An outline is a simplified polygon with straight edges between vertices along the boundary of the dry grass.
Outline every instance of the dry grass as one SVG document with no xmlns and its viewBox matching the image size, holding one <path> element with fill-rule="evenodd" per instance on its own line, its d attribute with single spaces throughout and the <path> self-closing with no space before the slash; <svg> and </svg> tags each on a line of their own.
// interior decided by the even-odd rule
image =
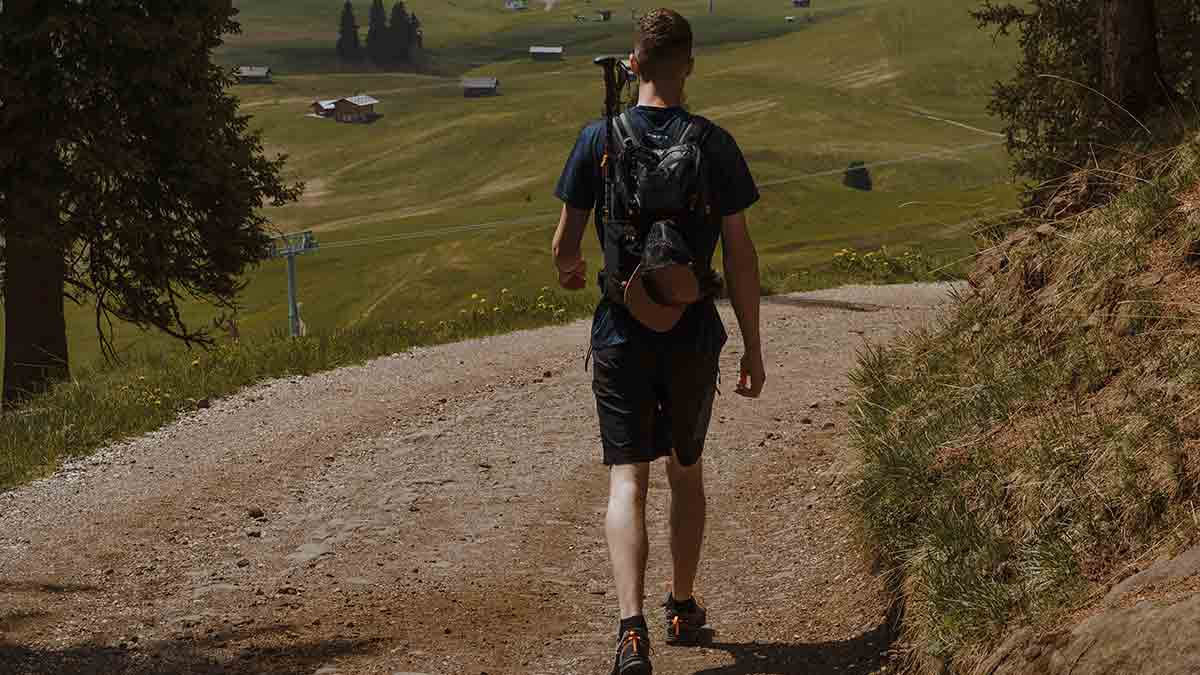
<svg viewBox="0 0 1200 675">
<path fill-rule="evenodd" d="M 1014 625 L 1050 627 L 1091 602 L 1140 560 L 1178 549 L 1194 541 L 1200 490 L 1200 290 L 1200 137 L 1176 148 L 1081 173 L 1064 182 L 1044 213 L 1055 220 L 1025 221 L 1019 229 L 993 228 L 955 311 L 934 329 L 915 333 L 891 347 L 865 351 L 855 379 L 861 393 L 856 423 L 857 441 L 867 460 L 853 497 L 865 538 L 879 547 L 903 581 L 910 666 L 968 671 Z"/>
</svg>

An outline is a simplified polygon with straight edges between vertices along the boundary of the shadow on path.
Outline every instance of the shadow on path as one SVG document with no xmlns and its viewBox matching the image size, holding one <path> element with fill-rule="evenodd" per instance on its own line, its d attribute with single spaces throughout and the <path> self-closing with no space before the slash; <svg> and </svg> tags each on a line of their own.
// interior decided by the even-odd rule
<svg viewBox="0 0 1200 675">
<path fill-rule="evenodd" d="M 896 635 L 893 622 L 889 619 L 874 629 L 847 641 L 800 644 L 768 643 L 728 643 L 714 642 L 707 647 L 730 653 L 735 662 L 729 665 L 719 666 L 696 671 L 696 675 L 795 675 L 801 673 L 808 675 L 867 675 L 878 672 L 887 662 L 887 652 Z"/>
<path fill-rule="evenodd" d="M 251 646 L 256 639 L 271 639 L 273 633 L 282 633 L 286 628 L 276 627 L 252 632 L 231 632 L 190 640 L 178 640 L 150 643 L 130 648 L 99 645 L 80 645 L 61 649 L 30 647 L 6 642 L 0 635 L 0 674 L 7 675 L 212 675 L 218 674 L 261 675 L 309 675 L 340 657 L 370 653 L 378 646 L 375 640 L 339 638 L 321 641 L 290 640 L 285 634 L 275 636 L 270 647 Z M 241 641 L 248 642 L 245 646 L 234 646 Z"/>
</svg>

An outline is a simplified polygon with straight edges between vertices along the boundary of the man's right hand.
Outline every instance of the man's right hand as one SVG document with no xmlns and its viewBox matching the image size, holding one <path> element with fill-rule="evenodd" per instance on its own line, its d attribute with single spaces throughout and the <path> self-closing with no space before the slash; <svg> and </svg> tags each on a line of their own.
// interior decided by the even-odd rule
<svg viewBox="0 0 1200 675">
<path fill-rule="evenodd" d="M 560 286 L 568 290 L 580 290 L 586 287 L 586 265 L 580 249 L 583 234 L 591 214 L 590 210 L 576 209 L 564 204 L 552 243 L 552 249 L 555 265 L 558 272 Z"/>
<path fill-rule="evenodd" d="M 759 398 L 766 382 L 765 369 L 761 349 L 746 350 L 741 360 L 740 373 L 736 393 L 748 398 Z"/>
<path fill-rule="evenodd" d="M 560 285 L 567 290 L 580 290 L 586 287 L 586 261 L 581 257 L 576 260 L 568 264 L 559 266 L 558 268 Z"/>
</svg>

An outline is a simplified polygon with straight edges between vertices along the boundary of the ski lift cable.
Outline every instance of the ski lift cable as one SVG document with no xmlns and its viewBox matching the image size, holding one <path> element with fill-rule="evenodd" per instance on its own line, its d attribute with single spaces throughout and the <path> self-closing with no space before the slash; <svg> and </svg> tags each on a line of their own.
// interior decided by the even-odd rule
<svg viewBox="0 0 1200 675">
<path fill-rule="evenodd" d="M 556 211 L 510 219 L 471 224 L 465 224 L 334 242 L 319 245 L 320 250 L 331 250 L 427 238 L 434 238 L 451 234 L 463 234 L 490 230 L 508 226 L 535 223 L 555 218 L 560 214 Z M 931 159 L 946 158 L 955 154 L 970 152 L 1004 145 L 998 141 L 950 148 L 906 157 L 865 164 L 860 168 L 875 168 L 898 165 Z M 843 175 L 846 169 L 832 169 L 823 171 L 800 174 L 794 176 L 766 181 L 759 183 L 759 188 L 770 188 L 816 178 Z"/>
</svg>

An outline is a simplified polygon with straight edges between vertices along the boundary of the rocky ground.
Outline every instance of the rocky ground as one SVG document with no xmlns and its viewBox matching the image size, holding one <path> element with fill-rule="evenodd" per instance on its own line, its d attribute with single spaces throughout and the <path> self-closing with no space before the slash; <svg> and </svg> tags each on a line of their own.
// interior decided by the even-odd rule
<svg viewBox="0 0 1200 675">
<path fill-rule="evenodd" d="M 586 323 L 575 324 L 410 352 L 311 377 L 273 381 L 222 401 L 151 435 L 106 450 L 30 486 L 0 496 L 0 673 L 320 673 L 539 674 L 608 673 L 616 618 L 602 527 L 606 488 L 585 361 Z M 847 289 L 769 299 L 763 307 L 769 380 L 764 398 L 752 402 L 732 394 L 741 344 L 728 311 L 731 338 L 706 458 L 710 489 L 710 532 L 699 584 L 717 634 L 706 649 L 669 649 L 656 642 L 655 665 L 658 674 L 872 673 L 884 666 L 892 634 L 883 591 L 857 550 L 837 497 L 854 459 L 847 448 L 850 393 L 847 378 L 858 348 L 929 320 L 947 294 L 946 286 L 905 286 Z M 665 541 L 665 476 L 657 469 L 652 487 L 651 620 L 657 628 L 659 598 L 669 567 Z"/>
</svg>

